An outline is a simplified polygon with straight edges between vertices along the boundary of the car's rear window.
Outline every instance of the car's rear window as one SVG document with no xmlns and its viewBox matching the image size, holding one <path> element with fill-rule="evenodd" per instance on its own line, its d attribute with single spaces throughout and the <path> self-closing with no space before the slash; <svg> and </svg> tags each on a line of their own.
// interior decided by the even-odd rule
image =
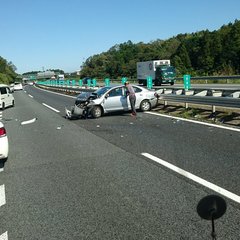
<svg viewBox="0 0 240 240">
<path fill-rule="evenodd" d="M 3 94 L 7 94 L 7 88 L 3 87 L 0 88 L 0 93 Z"/>
</svg>

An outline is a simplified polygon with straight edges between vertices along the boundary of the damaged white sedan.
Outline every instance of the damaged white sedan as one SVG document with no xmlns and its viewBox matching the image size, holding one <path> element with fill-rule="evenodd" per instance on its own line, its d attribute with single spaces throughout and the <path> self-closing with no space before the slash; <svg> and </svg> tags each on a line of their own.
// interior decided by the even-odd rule
<svg viewBox="0 0 240 240">
<path fill-rule="evenodd" d="M 83 93 L 79 94 L 75 102 L 75 106 L 70 110 L 66 110 L 66 116 L 81 116 L 90 114 L 94 118 L 98 118 L 107 113 L 115 112 L 119 111 L 130 111 L 131 109 L 129 98 L 126 93 L 126 87 L 122 85 L 120 86 L 108 86 L 100 88 L 96 91 L 92 93 Z M 157 93 L 153 90 L 149 90 L 141 86 L 133 85 L 134 90 L 136 95 L 136 102 L 135 106 L 137 110 L 146 111 L 150 110 L 157 105 L 158 97 Z"/>
</svg>

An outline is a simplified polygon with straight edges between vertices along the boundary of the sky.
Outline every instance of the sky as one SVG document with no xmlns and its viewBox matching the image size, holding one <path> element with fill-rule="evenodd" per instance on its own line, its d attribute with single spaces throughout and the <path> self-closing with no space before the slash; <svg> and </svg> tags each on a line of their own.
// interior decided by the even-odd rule
<svg viewBox="0 0 240 240">
<path fill-rule="evenodd" d="M 233 23 L 236 19 L 240 20 L 240 0 L 234 0 L 153 0 L 36 0 L 0 0 L 0 56 L 12 63 L 17 67 L 17 73 L 21 74 L 26 72 L 37 71 L 41 71 L 49 69 L 60 69 L 66 72 L 73 72 L 79 70 L 83 62 L 91 56 L 105 52 L 115 45 L 130 41 L 137 43 L 141 42 L 148 43 L 157 39 L 166 40 L 179 34 L 190 33 L 205 30 L 214 31 L 231 22 Z"/>
</svg>

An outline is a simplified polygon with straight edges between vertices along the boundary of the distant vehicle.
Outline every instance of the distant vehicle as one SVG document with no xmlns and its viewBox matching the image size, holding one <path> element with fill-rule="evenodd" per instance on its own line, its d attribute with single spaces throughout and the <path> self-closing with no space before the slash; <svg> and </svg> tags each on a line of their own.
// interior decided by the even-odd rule
<svg viewBox="0 0 240 240">
<path fill-rule="evenodd" d="M 10 92 L 14 92 L 14 83 L 13 83 L 9 85 L 10 91 Z"/>
<path fill-rule="evenodd" d="M 15 82 L 14 85 L 14 91 L 20 90 L 24 90 L 23 89 L 22 83 L 18 82 Z"/>
<path fill-rule="evenodd" d="M 151 76 L 154 85 L 158 85 L 165 84 L 170 83 L 168 84 L 174 85 L 176 78 L 176 72 L 174 67 L 170 65 L 170 60 L 154 60 L 152 61 L 138 62 L 137 65 L 137 77 L 139 84 L 147 85 L 147 77 Z"/>
<path fill-rule="evenodd" d="M 64 74 L 59 74 L 58 76 L 57 74 L 57 79 L 60 80 L 64 80 L 65 78 Z"/>
<path fill-rule="evenodd" d="M 85 94 L 82 93 L 78 95 L 76 100 L 75 105 L 84 102 L 86 98 L 87 100 L 91 99 L 89 104 L 90 114 L 95 118 L 100 118 L 103 114 L 112 112 L 121 111 L 130 111 L 131 109 L 129 99 L 126 94 L 126 87 L 121 85 L 122 86 L 111 86 L 99 88 L 98 90 L 90 94 L 89 93 Z M 136 96 L 136 109 L 143 111 L 148 111 L 157 105 L 158 100 L 158 96 L 154 90 L 149 90 L 143 87 L 134 85 L 133 86 Z"/>
<path fill-rule="evenodd" d="M 7 135 L 6 130 L 2 122 L 0 122 L 0 159 L 6 159 L 8 158 L 9 148 L 8 138 Z"/>
<path fill-rule="evenodd" d="M 0 84 L 0 109 L 4 110 L 5 108 L 10 106 L 14 106 L 14 98 L 10 90 L 10 87 L 8 85 Z"/>
</svg>

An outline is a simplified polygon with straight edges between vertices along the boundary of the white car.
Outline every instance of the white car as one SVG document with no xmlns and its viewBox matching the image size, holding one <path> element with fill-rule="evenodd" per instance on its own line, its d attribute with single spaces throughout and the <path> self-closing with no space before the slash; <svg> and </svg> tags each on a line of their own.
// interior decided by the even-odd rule
<svg viewBox="0 0 240 240">
<path fill-rule="evenodd" d="M 103 114 L 112 112 L 121 111 L 130 111 L 131 109 L 129 98 L 126 94 L 126 87 L 121 85 L 122 86 L 109 86 L 103 87 L 92 93 L 87 97 L 91 99 L 90 103 L 91 107 L 91 115 L 95 118 L 101 117 Z M 158 101 L 158 97 L 157 93 L 153 90 L 149 90 L 143 87 L 135 85 L 132 85 L 134 89 L 136 97 L 136 101 L 135 108 L 144 111 L 148 111 L 157 105 Z M 80 93 L 75 102 L 75 106 L 82 102 L 86 101 L 86 93 Z"/>
<path fill-rule="evenodd" d="M 14 92 L 14 83 L 13 83 L 9 85 L 10 91 L 10 92 Z"/>
<path fill-rule="evenodd" d="M 9 146 L 8 139 L 7 135 L 6 130 L 2 122 L 0 122 L 0 159 L 6 159 L 8 158 Z"/>
<path fill-rule="evenodd" d="M 15 103 L 15 101 L 13 95 L 10 90 L 10 87 L 8 85 L 0 84 L 0 109 L 4 110 L 7 107 L 11 106 L 13 107 Z"/>
<path fill-rule="evenodd" d="M 15 82 L 14 85 L 14 91 L 19 90 L 23 90 L 23 88 L 22 83 L 18 82 Z"/>
</svg>

